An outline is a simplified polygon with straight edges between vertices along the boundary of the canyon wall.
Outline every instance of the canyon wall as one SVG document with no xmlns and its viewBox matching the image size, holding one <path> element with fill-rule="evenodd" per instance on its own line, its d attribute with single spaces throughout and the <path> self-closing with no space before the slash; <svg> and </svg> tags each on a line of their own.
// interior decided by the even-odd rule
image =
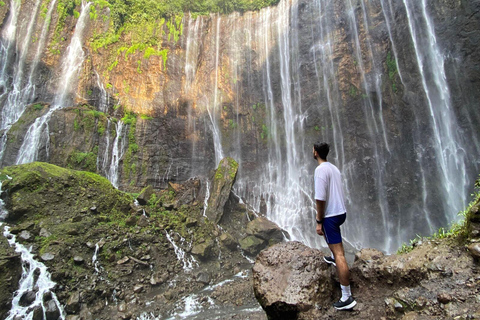
<svg viewBox="0 0 480 320">
<path fill-rule="evenodd" d="M 2 110 L 1 166 L 40 160 L 63 166 L 100 172 L 121 189 L 135 191 L 147 185 L 163 189 L 169 181 L 184 181 L 194 176 L 208 176 L 223 157 L 230 156 L 239 162 L 239 171 L 234 190 L 245 202 L 287 230 L 292 237 L 316 248 L 324 244 L 314 232 L 313 173 L 316 163 L 312 156 L 312 144 L 319 139 L 331 142 L 332 150 L 328 159 L 343 171 L 348 210 L 345 232 L 347 241 L 356 246 L 375 247 L 390 253 L 417 234 L 426 235 L 458 219 L 457 214 L 469 200 L 470 188 L 478 173 L 480 75 L 478 44 L 480 37 L 480 4 L 472 1 L 310 0 L 282 0 L 277 6 L 253 12 L 194 17 L 190 14 L 131 29 L 115 41 L 98 44 L 110 27 L 109 9 L 93 3 L 77 7 L 77 14 L 68 16 L 62 27 L 55 1 L 46 2 L 25 0 L 0 7 L 2 21 L 0 99 Z"/>
</svg>

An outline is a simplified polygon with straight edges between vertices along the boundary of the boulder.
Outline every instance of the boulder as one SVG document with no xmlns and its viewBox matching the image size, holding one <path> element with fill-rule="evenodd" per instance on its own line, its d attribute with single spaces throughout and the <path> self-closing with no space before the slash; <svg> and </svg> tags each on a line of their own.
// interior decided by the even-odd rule
<svg viewBox="0 0 480 320">
<path fill-rule="evenodd" d="M 71 294 L 65 306 L 65 311 L 70 314 L 75 314 L 79 312 L 80 310 L 80 303 L 81 301 L 80 294 L 79 292 L 75 292 Z"/>
<path fill-rule="evenodd" d="M 480 260 L 480 243 L 473 243 L 468 246 L 468 249 L 473 257 L 478 260 Z"/>
<path fill-rule="evenodd" d="M 154 191 L 153 187 L 149 185 L 143 189 L 137 197 L 136 199 L 140 205 L 147 205 Z"/>
<path fill-rule="evenodd" d="M 239 241 L 239 243 L 242 249 L 249 254 L 254 256 L 267 246 L 267 242 L 264 240 L 252 235 L 249 235 Z"/>
<path fill-rule="evenodd" d="M 229 233 L 225 232 L 219 238 L 221 244 L 225 247 L 232 251 L 236 249 L 238 245 L 238 244 L 235 238 Z"/>
<path fill-rule="evenodd" d="M 29 306 L 31 304 L 35 301 L 36 297 L 36 292 L 34 291 L 25 291 L 20 298 L 19 302 L 18 302 L 20 306 L 25 307 Z"/>
<path fill-rule="evenodd" d="M 278 225 L 264 217 L 259 217 L 247 223 L 246 233 L 267 241 L 269 245 L 272 245 L 283 241 L 284 237 L 284 232 Z"/>
<path fill-rule="evenodd" d="M 215 174 L 212 186 L 210 190 L 210 196 L 208 202 L 208 206 L 205 213 L 208 219 L 215 223 L 219 223 L 223 215 L 225 205 L 230 196 L 231 190 L 236 178 L 238 167 L 238 163 L 233 159 L 228 157 L 221 160 Z"/>
<path fill-rule="evenodd" d="M 191 253 L 199 257 L 203 261 L 207 260 L 212 257 L 214 245 L 214 241 L 210 239 L 209 239 L 205 241 L 205 242 L 197 244 L 192 247 Z"/>
<path fill-rule="evenodd" d="M 45 308 L 45 312 L 46 320 L 57 320 L 60 316 L 61 314 L 59 309 L 55 301 L 54 300 L 50 300 L 46 303 Z"/>
<path fill-rule="evenodd" d="M 253 270 L 254 293 L 258 301 L 267 314 L 269 319 L 319 319 L 321 314 L 316 306 L 330 306 L 332 299 L 333 282 L 328 264 L 323 262 L 323 253 L 319 250 L 310 248 L 298 242 L 287 242 L 272 246 L 262 252 L 257 256 Z"/>
</svg>

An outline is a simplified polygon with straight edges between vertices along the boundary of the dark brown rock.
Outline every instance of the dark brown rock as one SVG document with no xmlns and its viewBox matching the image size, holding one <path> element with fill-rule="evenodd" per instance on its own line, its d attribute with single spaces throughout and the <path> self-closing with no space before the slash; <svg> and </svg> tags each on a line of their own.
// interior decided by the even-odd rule
<svg viewBox="0 0 480 320">
<path fill-rule="evenodd" d="M 437 298 L 438 302 L 443 303 L 441 304 L 446 304 L 452 301 L 453 299 L 451 295 L 447 293 L 443 292 L 437 295 Z"/>
<path fill-rule="evenodd" d="M 468 249 L 472 255 L 475 259 L 480 259 L 480 243 L 473 243 L 468 246 Z"/>
<path fill-rule="evenodd" d="M 80 310 L 80 294 L 79 292 L 75 292 L 71 294 L 65 306 L 65 311 L 70 314 L 75 314 L 79 312 Z"/>
<path fill-rule="evenodd" d="M 226 232 L 219 236 L 220 243 L 222 244 L 222 245 L 230 250 L 236 250 L 238 243 L 234 237 L 230 234 Z"/>
</svg>

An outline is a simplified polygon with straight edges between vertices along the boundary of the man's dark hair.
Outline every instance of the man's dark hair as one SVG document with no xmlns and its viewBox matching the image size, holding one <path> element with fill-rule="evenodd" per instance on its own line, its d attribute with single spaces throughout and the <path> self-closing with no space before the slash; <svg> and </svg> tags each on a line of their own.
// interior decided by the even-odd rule
<svg viewBox="0 0 480 320">
<path fill-rule="evenodd" d="M 327 143 L 323 142 L 316 142 L 314 145 L 314 149 L 318 154 L 321 159 L 326 160 L 328 155 L 330 146 Z"/>
</svg>

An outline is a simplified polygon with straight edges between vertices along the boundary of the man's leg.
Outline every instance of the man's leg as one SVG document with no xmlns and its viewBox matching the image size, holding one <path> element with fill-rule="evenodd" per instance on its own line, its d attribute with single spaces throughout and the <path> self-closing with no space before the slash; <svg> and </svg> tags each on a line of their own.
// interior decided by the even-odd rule
<svg viewBox="0 0 480 320">
<path fill-rule="evenodd" d="M 338 275 L 339 279 L 341 285 L 345 286 L 349 286 L 350 282 L 349 279 L 350 275 L 344 252 L 343 244 L 341 241 L 340 243 L 332 244 L 328 244 L 328 245 L 334 256 Z"/>
</svg>

